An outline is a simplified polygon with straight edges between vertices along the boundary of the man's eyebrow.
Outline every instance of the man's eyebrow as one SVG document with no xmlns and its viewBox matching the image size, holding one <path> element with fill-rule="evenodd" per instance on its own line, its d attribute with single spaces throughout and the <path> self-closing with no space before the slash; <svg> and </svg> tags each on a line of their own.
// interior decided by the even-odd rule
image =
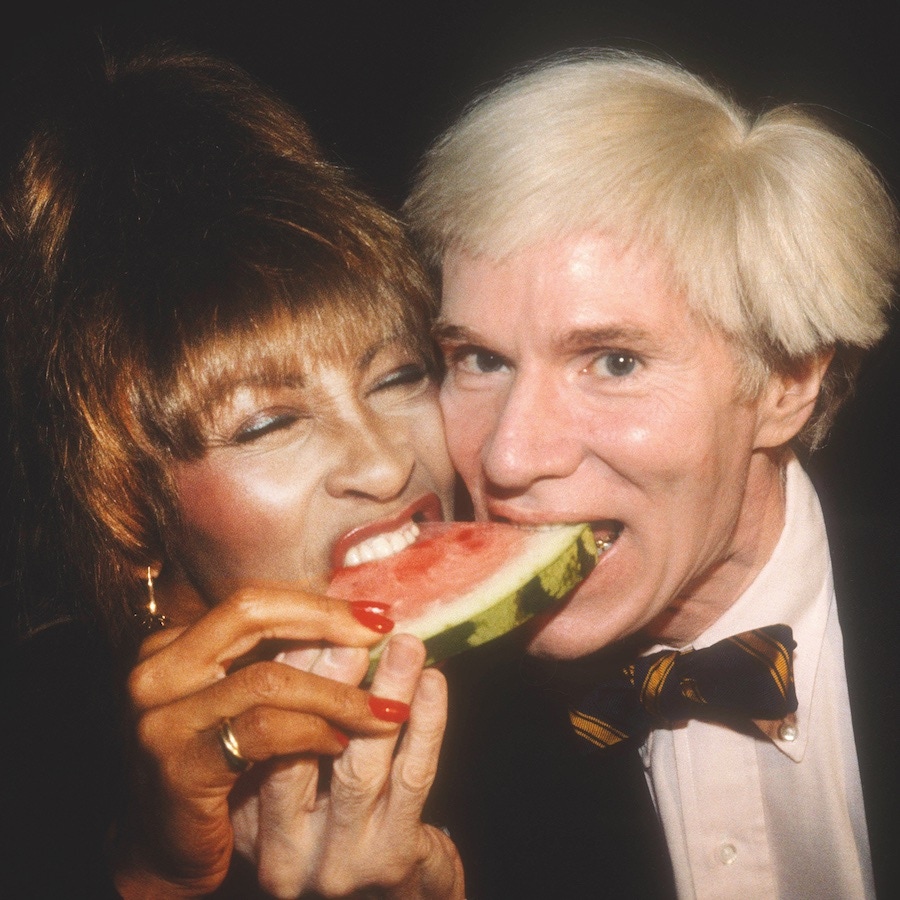
<svg viewBox="0 0 900 900">
<path fill-rule="evenodd" d="M 622 345 L 626 348 L 632 346 L 643 346 L 652 340 L 651 335 L 643 327 L 626 325 L 596 326 L 574 329 L 552 337 L 557 349 L 562 352 L 582 351 L 587 348 Z M 433 336 L 438 342 L 455 343 L 470 343 L 476 345 L 485 344 L 485 339 L 476 332 L 465 326 L 438 320 L 433 328 Z"/>
<path fill-rule="evenodd" d="M 432 328 L 432 334 L 434 339 L 439 342 L 458 343 L 478 343 L 479 339 L 475 332 L 472 331 L 464 326 L 457 325 L 441 320 L 437 320 Z"/>
<path fill-rule="evenodd" d="M 645 329 L 639 326 L 622 325 L 604 326 L 577 328 L 564 333 L 556 337 L 555 341 L 560 350 L 577 351 L 592 347 L 614 347 L 619 346 L 623 349 L 644 346 L 652 340 L 651 334 Z"/>
</svg>

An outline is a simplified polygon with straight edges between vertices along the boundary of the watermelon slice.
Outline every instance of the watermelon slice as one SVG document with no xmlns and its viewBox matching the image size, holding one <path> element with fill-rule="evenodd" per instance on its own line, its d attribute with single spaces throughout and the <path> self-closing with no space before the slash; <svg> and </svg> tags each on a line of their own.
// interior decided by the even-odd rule
<svg viewBox="0 0 900 900">
<path fill-rule="evenodd" d="M 490 522 L 429 522 L 418 524 L 419 536 L 413 544 L 392 556 L 337 570 L 326 593 L 340 598 L 383 602 L 390 607 L 389 615 L 396 623 L 393 633 L 411 633 L 424 640 L 429 665 L 500 636 L 565 597 L 595 567 L 598 549 L 590 526 L 584 524 L 544 526 L 537 528 Z M 367 680 L 371 678 L 387 638 L 372 649 Z"/>
</svg>

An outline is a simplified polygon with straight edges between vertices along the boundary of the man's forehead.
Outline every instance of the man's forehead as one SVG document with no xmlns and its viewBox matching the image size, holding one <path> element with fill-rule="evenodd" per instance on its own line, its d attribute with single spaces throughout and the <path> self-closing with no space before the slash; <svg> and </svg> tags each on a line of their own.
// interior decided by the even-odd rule
<svg viewBox="0 0 900 900">
<path fill-rule="evenodd" d="M 644 344 L 660 331 L 680 330 L 690 314 L 682 293 L 674 290 L 657 258 L 634 247 L 624 248 L 604 235 L 587 234 L 564 240 L 530 246 L 511 256 L 499 260 L 457 252 L 447 256 L 441 310 L 435 331 L 440 340 L 478 343 L 479 336 L 496 333 L 530 331 L 542 342 L 550 342 L 563 350 L 594 346 Z"/>
<path fill-rule="evenodd" d="M 628 234 L 585 226 L 574 227 L 569 231 L 521 240 L 513 243 L 501 252 L 493 252 L 490 248 L 474 249 L 459 243 L 451 244 L 445 251 L 441 260 L 443 272 L 463 270 L 470 268 L 519 266 L 523 261 L 535 263 L 538 268 L 557 267 L 562 259 L 567 264 L 579 265 L 600 251 L 609 261 L 662 269 L 670 255 L 655 241 L 638 239 Z"/>
<path fill-rule="evenodd" d="M 551 297 L 574 299 L 593 296 L 600 299 L 633 293 L 636 285 L 639 292 L 677 293 L 671 264 L 663 250 L 603 232 L 589 230 L 529 243 L 502 256 L 471 252 L 463 248 L 450 248 L 443 258 L 443 303 L 445 307 L 464 301 L 470 306 L 476 300 L 501 298 L 518 307 L 532 298 L 539 298 L 542 303 Z"/>
</svg>

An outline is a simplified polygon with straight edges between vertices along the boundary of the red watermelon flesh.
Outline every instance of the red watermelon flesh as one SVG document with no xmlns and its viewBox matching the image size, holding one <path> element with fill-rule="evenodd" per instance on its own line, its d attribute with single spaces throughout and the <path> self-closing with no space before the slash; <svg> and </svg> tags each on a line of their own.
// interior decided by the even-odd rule
<svg viewBox="0 0 900 900">
<path fill-rule="evenodd" d="M 533 528 L 493 522 L 431 522 L 419 524 L 420 536 L 408 548 L 388 557 L 337 570 L 326 593 L 346 599 L 381 602 L 389 606 L 389 615 L 396 623 L 394 633 L 405 632 L 416 634 L 427 644 L 429 664 L 497 637 L 566 596 L 589 573 L 596 561 L 597 548 L 590 527 L 582 524 Z M 373 650 L 371 674 L 384 641 Z"/>
</svg>

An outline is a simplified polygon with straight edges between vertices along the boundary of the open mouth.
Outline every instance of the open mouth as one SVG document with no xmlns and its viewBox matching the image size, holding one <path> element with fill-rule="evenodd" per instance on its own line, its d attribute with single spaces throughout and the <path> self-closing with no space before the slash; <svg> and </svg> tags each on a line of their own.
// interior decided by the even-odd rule
<svg viewBox="0 0 900 900">
<path fill-rule="evenodd" d="M 430 492 L 393 517 L 365 524 L 348 532 L 337 541 L 332 552 L 332 565 L 334 569 L 356 566 L 396 554 L 414 543 L 419 534 L 418 522 L 441 521 L 443 517 L 440 502 L 436 494 Z"/>
<path fill-rule="evenodd" d="M 586 522 L 592 530 L 599 553 L 603 553 L 613 545 L 623 530 L 624 525 L 621 521 L 613 519 L 599 519 Z M 560 520 L 537 522 L 524 522 L 505 516 L 493 515 L 490 520 L 536 529 L 555 527 L 560 524 L 574 523 L 572 519 L 565 523 Z"/>
<path fill-rule="evenodd" d="M 345 555 L 341 564 L 345 567 L 356 566 L 360 564 L 394 555 L 413 543 L 419 535 L 419 529 L 415 521 L 411 520 L 408 523 L 393 531 L 376 535 L 357 544 L 350 548 Z"/>
<path fill-rule="evenodd" d="M 594 535 L 599 553 L 603 553 L 613 545 L 623 530 L 623 523 L 616 520 L 598 520 L 589 523 Z"/>
</svg>

